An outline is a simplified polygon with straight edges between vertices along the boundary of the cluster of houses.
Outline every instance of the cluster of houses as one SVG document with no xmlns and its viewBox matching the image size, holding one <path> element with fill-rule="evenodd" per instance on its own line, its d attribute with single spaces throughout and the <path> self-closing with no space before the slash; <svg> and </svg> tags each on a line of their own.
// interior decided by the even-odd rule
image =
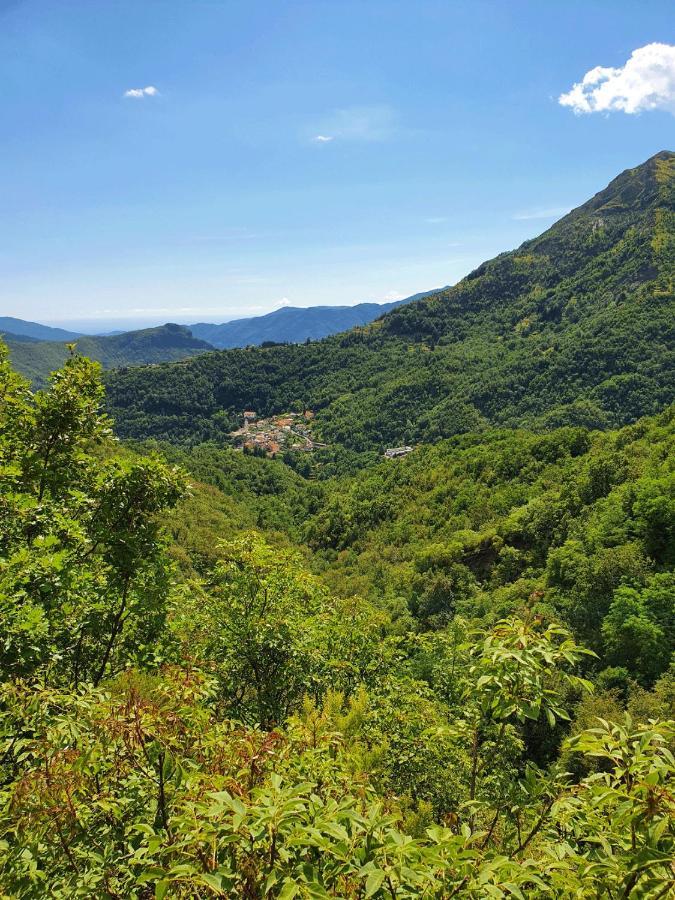
<svg viewBox="0 0 675 900">
<path fill-rule="evenodd" d="M 388 459 L 393 459 L 405 456 L 413 451 L 414 448 L 409 446 L 402 446 L 400 447 L 390 448 L 386 449 L 384 453 L 384 457 Z"/>
<path fill-rule="evenodd" d="M 326 445 L 313 439 L 311 431 L 311 423 L 315 415 L 310 409 L 300 413 L 290 412 L 271 417 L 259 417 L 255 410 L 244 410 L 242 414 L 243 426 L 230 433 L 235 449 L 260 452 L 272 457 L 282 451 L 309 452 Z M 414 448 L 410 446 L 402 446 L 385 449 L 383 456 L 387 459 L 402 458 L 412 452 Z"/>
<path fill-rule="evenodd" d="M 255 410 L 244 410 L 243 415 L 243 426 L 231 433 L 236 448 L 241 450 L 260 451 L 271 457 L 282 451 L 289 450 L 293 451 L 310 452 L 317 447 L 326 446 L 312 439 L 310 424 L 315 414 L 310 410 L 306 410 L 302 413 L 290 413 L 268 418 L 259 418 Z"/>
</svg>

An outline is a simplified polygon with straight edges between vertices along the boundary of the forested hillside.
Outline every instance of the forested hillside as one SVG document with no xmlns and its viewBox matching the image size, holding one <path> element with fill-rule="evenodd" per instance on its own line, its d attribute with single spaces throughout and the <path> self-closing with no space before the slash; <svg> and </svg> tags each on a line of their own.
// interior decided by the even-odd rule
<svg viewBox="0 0 675 900">
<path fill-rule="evenodd" d="M 308 406 L 317 412 L 317 429 L 326 441 L 359 451 L 408 442 L 429 441 L 494 425 L 549 427 L 578 424 L 598 428 L 617 427 L 658 411 L 674 398 L 673 309 L 675 154 L 664 152 L 620 176 L 586 204 L 569 214 L 538 238 L 479 267 L 456 286 L 393 311 L 375 324 L 308 345 L 224 351 L 179 364 L 112 374 L 106 379 L 109 409 L 117 417 L 119 434 L 129 437 L 158 437 L 185 444 L 224 439 L 242 409 L 251 408 L 263 414 Z"/>
<path fill-rule="evenodd" d="M 100 362 L 104 368 L 152 364 L 165 361 L 178 360 L 212 350 L 212 346 L 200 339 L 194 338 L 186 327 L 171 324 L 158 327 L 106 336 L 93 336 L 81 335 L 73 341 L 79 353 Z M 49 340 L 29 341 L 17 341 L 8 335 L 7 341 L 13 366 L 39 387 L 45 384 L 50 372 L 61 367 L 71 352 L 71 344 Z"/>
<path fill-rule="evenodd" d="M 167 451 L 202 479 L 198 482 L 157 453 L 120 447 L 111 437 L 96 365 L 76 355 L 53 377 L 49 391 L 36 394 L 0 359 L 0 541 L 0 751 L 0 891 L 7 897 L 301 898 L 667 897 L 675 884 L 673 615 L 672 413 L 605 434 L 569 427 L 543 435 L 500 431 L 456 438 L 342 481 L 307 482 L 281 463 L 211 447 Z"/>
<path fill-rule="evenodd" d="M 403 460 L 373 466 L 354 476 L 309 482 L 279 463 L 205 445 L 187 453 L 162 444 L 163 455 L 212 488 L 243 512 L 229 514 L 242 527 L 258 527 L 277 543 L 303 545 L 307 562 L 338 597 L 360 596 L 425 630 L 443 628 L 457 616 L 481 619 L 486 625 L 520 607 L 533 607 L 564 622 L 599 656 L 591 665 L 596 673 L 618 664 L 624 668 L 611 677 L 648 684 L 668 668 L 675 645 L 675 582 L 671 571 L 675 563 L 675 407 L 657 417 L 605 434 L 571 426 L 540 435 L 517 429 L 466 435 L 421 448 Z M 189 545 L 194 559 L 209 559 L 214 546 L 194 513 L 184 531 L 175 531 L 176 543 Z M 209 508 L 208 499 L 202 495 L 198 508 Z"/>
</svg>

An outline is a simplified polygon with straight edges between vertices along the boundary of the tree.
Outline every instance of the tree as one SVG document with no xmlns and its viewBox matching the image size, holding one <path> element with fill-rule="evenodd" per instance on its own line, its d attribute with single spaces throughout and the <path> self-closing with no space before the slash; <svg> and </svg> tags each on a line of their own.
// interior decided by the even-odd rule
<svg viewBox="0 0 675 900">
<path fill-rule="evenodd" d="M 465 688 L 465 732 L 470 745 L 471 760 L 468 798 L 471 824 L 475 824 L 474 803 L 482 792 L 481 779 L 497 765 L 515 725 L 538 721 L 542 714 L 551 728 L 560 720 L 569 720 L 562 701 L 561 685 L 567 685 L 579 691 L 592 689 L 591 683 L 569 672 L 589 650 L 577 645 L 565 628 L 555 624 L 546 625 L 538 616 L 525 619 L 513 618 L 499 622 L 483 641 L 472 648 L 474 663 L 469 670 L 470 679 Z M 501 816 L 510 814 L 505 799 L 494 796 L 490 798 L 495 806 L 494 827 Z"/>
<path fill-rule="evenodd" d="M 184 610 L 178 625 L 189 653 L 217 675 L 222 699 L 229 711 L 247 721 L 271 727 L 282 723 L 305 694 L 314 692 L 321 665 L 320 634 L 326 625 L 327 595 L 316 579 L 305 572 L 296 553 L 275 549 L 252 531 L 233 541 L 222 543 L 219 549 L 219 560 L 201 593 Z"/>
<path fill-rule="evenodd" d="M 667 669 L 675 646 L 675 633 L 674 580 L 672 574 L 655 575 L 642 590 L 625 586 L 616 589 L 609 611 L 602 624 L 602 633 L 609 665 L 624 666 L 636 674 L 643 683 L 651 685 L 657 676 Z"/>
<path fill-rule="evenodd" d="M 139 459 L 128 454 L 113 456 L 109 422 L 101 409 L 103 397 L 98 365 L 75 355 L 52 377 L 49 389 L 34 394 L 9 370 L 3 355 L 0 359 L 0 462 L 3 476 L 0 482 L 0 628 L 5 636 L 0 649 L 0 670 L 4 677 L 35 677 L 38 673 L 64 683 L 99 682 L 109 673 L 146 654 L 162 628 L 170 578 L 156 514 L 176 504 L 183 491 L 182 475 L 156 458 Z"/>
</svg>

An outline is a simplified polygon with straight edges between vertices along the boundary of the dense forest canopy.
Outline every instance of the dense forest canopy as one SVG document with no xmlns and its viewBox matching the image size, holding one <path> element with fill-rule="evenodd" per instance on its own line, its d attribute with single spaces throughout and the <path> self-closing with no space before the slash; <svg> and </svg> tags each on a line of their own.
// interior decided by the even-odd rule
<svg viewBox="0 0 675 900">
<path fill-rule="evenodd" d="M 673 154 L 659 154 L 519 250 L 487 263 L 454 288 L 394 311 L 375 325 L 315 344 L 207 354 L 189 362 L 110 373 L 74 351 L 37 393 L 0 351 L 0 896 L 10 898 L 331 898 L 667 898 L 675 888 L 675 408 L 672 404 Z M 244 405 L 266 413 L 308 404 L 317 410 L 317 427 L 331 444 L 310 456 L 272 459 L 234 451 L 223 439 Z M 381 460 L 377 451 L 400 438 L 421 443 L 402 459 Z"/>
<path fill-rule="evenodd" d="M 674 704 L 672 413 L 611 434 L 566 427 L 543 437 L 517 431 L 459 438 L 343 481 L 308 483 L 280 463 L 207 447 L 192 452 L 170 451 L 186 468 L 112 443 L 95 365 L 74 356 L 45 393 L 32 394 L 5 362 L 2 366 L 2 649 L 0 883 L 7 896 L 197 897 L 574 896 L 626 896 L 664 896 L 672 885 Z M 212 481 L 187 484 L 186 467 Z M 293 546 L 302 536 L 309 544 L 301 555 Z"/>
</svg>

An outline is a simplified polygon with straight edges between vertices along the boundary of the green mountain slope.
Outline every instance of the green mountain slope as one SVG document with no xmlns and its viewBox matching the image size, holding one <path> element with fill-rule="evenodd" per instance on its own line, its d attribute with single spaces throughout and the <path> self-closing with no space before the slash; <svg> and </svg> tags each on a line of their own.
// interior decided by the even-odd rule
<svg viewBox="0 0 675 900">
<path fill-rule="evenodd" d="M 173 532 L 176 545 L 201 561 L 212 557 L 218 537 L 248 526 L 262 530 L 275 542 L 301 544 L 308 562 L 336 597 L 358 597 L 407 620 L 420 630 L 444 628 L 456 615 L 482 620 L 487 627 L 497 618 L 536 604 L 541 612 L 563 621 L 599 657 L 588 664 L 597 673 L 607 666 L 622 665 L 646 683 L 667 669 L 675 646 L 673 607 L 675 532 L 672 459 L 675 448 L 675 407 L 622 429 L 597 432 L 568 427 L 537 435 L 519 428 L 461 435 L 421 448 L 400 461 L 387 461 L 348 477 L 319 482 L 303 480 L 281 463 L 206 446 L 186 452 L 163 446 L 162 451 L 203 483 L 191 494 L 191 507 L 181 512 L 183 527 Z M 622 605 L 644 621 L 625 623 L 621 638 L 612 632 Z M 217 519 L 217 511 L 228 503 L 228 522 Z"/>
<path fill-rule="evenodd" d="M 620 426 L 665 407 L 675 396 L 673 356 L 673 316 L 675 153 L 663 152 L 615 179 L 607 188 L 537 238 L 480 266 L 457 285 L 392 312 L 376 323 L 315 344 L 225 351 L 176 365 L 110 374 L 107 379 L 108 401 L 121 436 L 153 436 L 186 443 L 224 439 L 241 409 L 253 408 L 262 414 L 305 405 L 317 411 L 317 429 L 327 441 L 360 451 L 404 442 L 429 441 L 492 424 L 535 427 L 580 424 L 598 427 Z"/>
<path fill-rule="evenodd" d="M 396 463 L 386 462 L 349 478 L 326 482 L 318 511 L 306 520 L 304 536 L 315 552 L 315 564 L 333 591 L 347 597 L 355 594 L 388 606 L 404 603 L 424 627 L 442 627 L 456 615 L 497 617 L 536 602 L 565 622 L 584 643 L 600 655 L 594 666 L 623 665 L 632 652 L 630 667 L 647 678 L 650 671 L 665 671 L 675 650 L 672 567 L 675 562 L 675 530 L 672 459 L 675 448 L 675 407 L 617 431 L 591 432 L 581 428 L 565 428 L 538 435 L 518 428 L 463 435 L 422 448 Z M 627 642 L 618 657 L 603 625 L 614 602 L 619 606 L 621 584 L 646 593 L 649 585 L 661 585 L 663 606 L 654 615 L 664 633 L 657 658 L 640 658 Z"/>
<path fill-rule="evenodd" d="M 177 360 L 203 353 L 213 348 L 207 342 L 193 337 L 187 328 L 172 323 L 156 328 L 146 329 L 109 336 L 80 336 L 76 342 L 78 352 L 100 362 L 106 368 L 140 365 Z M 7 342 L 13 367 L 29 378 L 37 386 L 44 384 L 50 372 L 61 366 L 70 353 L 68 343 L 48 341 L 17 341 L 8 336 Z"/>
</svg>

